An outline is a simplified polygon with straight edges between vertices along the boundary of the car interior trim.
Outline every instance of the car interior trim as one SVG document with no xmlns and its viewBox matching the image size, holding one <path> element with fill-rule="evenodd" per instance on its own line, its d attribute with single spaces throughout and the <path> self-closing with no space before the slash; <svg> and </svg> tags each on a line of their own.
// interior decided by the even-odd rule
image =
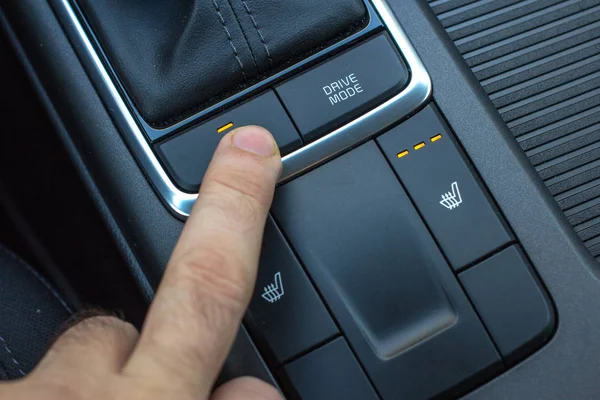
<svg viewBox="0 0 600 400">
<path fill-rule="evenodd" d="M 431 96 L 432 86 L 428 73 L 385 0 L 371 0 L 372 4 L 390 33 L 393 40 L 403 55 L 410 71 L 410 82 L 403 91 L 388 101 L 335 131 L 283 158 L 283 171 L 279 182 L 284 182 L 317 165 L 364 141 L 408 116 L 426 103 Z M 183 192 L 176 187 L 161 164 L 114 82 L 69 0 L 60 0 L 69 19 L 68 29 L 72 30 L 79 46 L 84 49 L 87 60 L 82 60 L 91 70 L 92 78 L 100 82 L 99 89 L 104 99 L 114 106 L 114 116 L 132 151 L 145 170 L 149 179 L 166 204 L 179 218 L 188 217 L 198 194 Z"/>
</svg>

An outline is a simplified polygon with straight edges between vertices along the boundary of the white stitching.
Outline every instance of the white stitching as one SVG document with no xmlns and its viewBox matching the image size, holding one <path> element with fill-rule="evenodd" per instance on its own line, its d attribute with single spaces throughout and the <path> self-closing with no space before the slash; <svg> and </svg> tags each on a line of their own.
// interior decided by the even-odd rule
<svg viewBox="0 0 600 400">
<path fill-rule="evenodd" d="M 258 71 L 260 72 L 260 68 L 259 67 L 255 56 L 254 51 L 249 41 L 245 31 L 240 21 L 235 9 L 232 4 L 231 0 L 227 0 L 230 7 L 240 28 L 248 47 L 249 51 L 250 51 L 253 63 Z"/>
<path fill-rule="evenodd" d="M 34 269 L 6 248 L 0 245 L 0 249 L 3 250 L 4 254 L 8 255 L 13 261 L 22 266 L 36 278 L 46 289 L 50 291 L 52 295 L 56 298 L 69 314 L 73 314 L 72 310 L 62 298 L 58 292 Z"/>
<path fill-rule="evenodd" d="M 242 0 L 242 2 L 247 13 L 251 19 L 264 47 L 271 66 L 273 65 L 273 61 L 267 44 L 264 36 L 257 22 L 257 21 L 252 13 L 246 0 Z"/>
<path fill-rule="evenodd" d="M 21 367 L 20 363 L 15 359 L 12 352 L 9 348 L 5 340 L 1 335 L 0 337 L 0 341 L 2 342 L 5 349 L 11 359 L 16 366 L 19 372 L 22 376 L 25 376 L 26 374 Z"/>
<path fill-rule="evenodd" d="M 211 0 L 216 10 L 216 12 L 220 20 L 227 35 L 230 44 L 233 50 L 236 59 L 241 69 L 244 80 L 247 80 L 246 72 L 245 72 L 243 64 L 239 56 L 239 54 L 233 42 L 233 39 L 231 35 L 229 30 L 226 25 L 226 22 L 222 14 L 219 6 L 215 0 Z"/>
<path fill-rule="evenodd" d="M 65 309 L 68 313 L 73 314 L 72 310 L 66 303 L 54 288 L 35 270 L 28 265 L 25 264 L 30 273 L 31 273 L 48 289 L 59 302 Z"/>
</svg>

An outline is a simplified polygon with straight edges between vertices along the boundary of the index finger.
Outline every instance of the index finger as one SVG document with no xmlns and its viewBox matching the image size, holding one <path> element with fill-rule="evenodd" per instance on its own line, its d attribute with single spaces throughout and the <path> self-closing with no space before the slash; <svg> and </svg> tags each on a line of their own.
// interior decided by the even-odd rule
<svg viewBox="0 0 600 400">
<path fill-rule="evenodd" d="M 232 132 L 223 138 L 205 175 L 198 200 L 173 253 L 148 315 L 137 347 L 122 372 L 144 378 L 149 378 L 153 385 L 172 385 L 176 387 L 191 387 L 195 395 L 208 394 L 232 343 L 249 300 L 254 285 L 265 223 L 273 196 L 275 185 L 281 169 L 281 159 L 275 141 L 266 130 L 256 127 L 248 127 Z"/>
</svg>

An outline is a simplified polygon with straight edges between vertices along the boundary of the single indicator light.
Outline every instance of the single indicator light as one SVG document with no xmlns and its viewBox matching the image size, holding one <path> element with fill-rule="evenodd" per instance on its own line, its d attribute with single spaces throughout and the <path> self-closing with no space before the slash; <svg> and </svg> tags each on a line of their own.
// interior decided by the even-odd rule
<svg viewBox="0 0 600 400">
<path fill-rule="evenodd" d="M 432 143 L 433 143 L 441 139 L 442 139 L 442 135 L 440 134 L 437 135 L 430 138 L 432 139 L 430 139 Z"/>
<path fill-rule="evenodd" d="M 217 130 L 217 133 L 222 133 L 228 130 L 234 126 L 234 123 L 232 122 L 229 123 L 221 127 Z"/>
<path fill-rule="evenodd" d="M 399 158 L 402 158 L 408 155 L 409 153 L 408 149 L 403 151 L 397 154 L 398 159 Z"/>
<path fill-rule="evenodd" d="M 414 146 L 414 150 L 419 150 L 426 146 L 425 142 L 420 142 L 422 143 L 419 143 Z"/>
</svg>

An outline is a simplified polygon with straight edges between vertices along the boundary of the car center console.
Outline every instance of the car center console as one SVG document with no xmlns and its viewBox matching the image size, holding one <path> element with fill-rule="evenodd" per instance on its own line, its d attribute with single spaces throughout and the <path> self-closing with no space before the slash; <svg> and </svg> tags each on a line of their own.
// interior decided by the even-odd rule
<svg viewBox="0 0 600 400">
<path fill-rule="evenodd" d="M 281 149 L 284 168 L 267 231 L 254 299 L 245 322 L 276 375 L 289 382 L 289 390 L 304 399 L 337 398 L 427 399 L 446 393 L 459 393 L 505 369 L 547 341 L 554 330 L 554 312 L 548 296 L 506 222 L 467 161 L 438 108 L 430 102 L 432 86 L 426 70 L 385 2 L 364 3 L 367 18 L 364 27 L 336 47 L 323 50 L 309 63 L 294 65 L 248 88 L 244 100 L 228 98 L 219 105 L 214 117 L 206 111 L 187 119 L 180 129 L 158 130 L 139 122 L 143 119 L 119 82 L 118 71 L 111 77 L 111 58 L 102 59 L 101 43 L 93 41 L 93 27 L 85 27 L 85 12 L 63 1 L 75 38 L 79 40 L 108 102 L 116 106 L 115 118 L 165 204 L 180 216 L 188 215 L 213 152 L 223 134 L 236 126 L 261 125 L 272 131 Z"/>
<path fill-rule="evenodd" d="M 122 71 L 126 62 L 106 35 L 115 28 L 100 22 L 91 1 L 52 0 L 52 11 L 65 33 L 88 77 L 114 124 L 107 138 L 82 139 L 78 146 L 90 146 L 100 159 L 105 152 L 94 141 L 111 139 L 123 158 L 131 152 L 136 162 L 110 185 L 122 196 L 127 193 L 128 181 L 137 180 L 132 190 L 142 205 L 124 197 L 112 204 L 109 214 L 118 215 L 125 244 L 140 237 L 142 257 L 150 260 L 138 274 L 155 285 L 183 221 L 191 210 L 213 151 L 223 134 L 241 125 L 263 125 L 273 133 L 281 149 L 284 167 L 267 225 L 256 288 L 239 338 L 224 371 L 231 376 L 250 374 L 273 380 L 290 399 L 409 399 L 455 398 L 469 393 L 473 398 L 505 398 L 509 395 L 542 393 L 526 376 L 539 377 L 553 357 L 575 360 L 562 346 L 583 328 L 568 295 L 577 286 L 579 295 L 592 298 L 596 290 L 587 259 L 503 127 L 436 25 L 434 19 L 416 2 L 366 0 L 345 15 L 357 14 L 348 31 L 341 28 L 320 46 L 293 55 L 293 64 L 279 64 L 259 23 L 261 8 L 248 1 L 231 6 L 229 18 L 224 5 L 209 4 L 227 52 L 227 73 L 239 80 L 223 93 L 195 101 L 202 106 L 162 116 L 130 86 L 135 79 Z M 238 17 L 242 34 L 236 36 L 228 22 Z M 569 279 L 555 275 L 567 264 L 570 269 Z M 596 318 L 589 318 L 583 325 L 594 328 Z M 8 10 L 16 14 L 24 11 L 16 4 Z M 242 53 L 243 40 L 247 40 L 248 55 Z M 253 54 L 264 47 L 264 58 Z M 257 71 L 245 70 L 254 61 Z"/>
</svg>

